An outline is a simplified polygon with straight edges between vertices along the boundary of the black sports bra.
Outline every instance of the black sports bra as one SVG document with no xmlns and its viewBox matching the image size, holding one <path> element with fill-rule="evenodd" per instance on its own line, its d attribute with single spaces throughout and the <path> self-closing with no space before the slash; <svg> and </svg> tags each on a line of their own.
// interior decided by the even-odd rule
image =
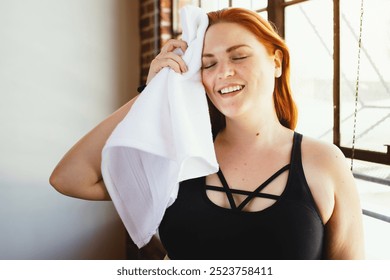
<svg viewBox="0 0 390 280">
<path fill-rule="evenodd" d="M 253 192 L 230 189 L 221 171 L 217 172 L 223 187 L 206 186 L 204 177 L 184 181 L 180 185 L 178 196 L 174 203 L 167 209 L 159 229 L 160 237 L 170 259 L 321 259 L 323 254 L 324 227 L 317 208 L 306 181 L 301 160 L 301 147 L 302 135 L 295 132 L 290 164 L 283 167 Z M 285 171 L 289 171 L 286 187 L 280 196 L 259 192 L 273 180 Z M 246 204 L 255 197 L 261 197 L 276 200 L 274 204 L 261 211 L 249 212 L 242 211 Z M 207 189 L 226 192 L 231 208 L 223 208 L 213 203 L 206 194 Z M 235 204 L 231 193 L 245 194 L 247 198 L 239 205 Z"/>
</svg>

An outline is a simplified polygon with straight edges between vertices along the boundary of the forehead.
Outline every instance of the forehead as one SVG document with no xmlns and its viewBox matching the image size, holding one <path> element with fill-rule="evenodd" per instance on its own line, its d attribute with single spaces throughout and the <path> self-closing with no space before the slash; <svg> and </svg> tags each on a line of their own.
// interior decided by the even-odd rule
<svg viewBox="0 0 390 280">
<path fill-rule="evenodd" d="M 236 23 L 229 23 L 222 22 L 213 25 L 209 27 L 205 35 L 204 43 L 204 47 L 203 51 L 206 52 L 216 51 L 220 48 L 225 48 L 229 47 L 233 45 L 244 44 L 252 46 L 260 44 L 256 37 L 248 30 L 242 26 Z"/>
</svg>

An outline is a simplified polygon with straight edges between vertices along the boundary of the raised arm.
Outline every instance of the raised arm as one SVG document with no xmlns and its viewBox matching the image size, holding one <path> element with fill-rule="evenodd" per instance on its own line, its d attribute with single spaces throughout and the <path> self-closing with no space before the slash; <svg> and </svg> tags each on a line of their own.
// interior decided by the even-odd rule
<svg viewBox="0 0 390 280">
<path fill-rule="evenodd" d="M 102 122 L 81 139 L 68 151 L 55 168 L 50 177 L 50 183 L 56 190 L 65 195 L 88 200 L 109 200 L 110 198 L 102 178 L 101 169 L 101 153 L 106 141 L 119 122 L 124 118 L 137 98 L 135 97 Z M 181 56 L 174 53 L 175 49 L 179 48 L 184 52 L 187 48 L 186 41 L 171 39 L 164 46 L 161 51 L 151 63 L 147 79 L 148 84 L 160 70 L 165 67 L 169 67 L 179 73 L 187 72 L 187 67 Z"/>
<path fill-rule="evenodd" d="M 126 115 L 129 111 L 136 98 L 135 97 L 103 121 L 77 142 L 64 156 L 55 168 L 50 177 L 50 183 L 56 190 L 65 195 L 78 198 L 90 200 L 110 200 L 110 198 L 103 181 L 101 171 L 101 153 L 106 141 L 116 126 Z"/>
</svg>

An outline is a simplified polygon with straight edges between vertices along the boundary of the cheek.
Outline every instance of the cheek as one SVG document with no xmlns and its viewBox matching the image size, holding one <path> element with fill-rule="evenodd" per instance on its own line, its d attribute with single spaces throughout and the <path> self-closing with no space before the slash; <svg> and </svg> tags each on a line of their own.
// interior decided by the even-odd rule
<svg viewBox="0 0 390 280">
<path fill-rule="evenodd" d="M 212 91 L 212 87 L 213 89 L 211 81 L 213 79 L 210 79 L 210 75 L 206 75 L 208 74 L 204 71 L 202 71 L 202 80 L 203 86 L 204 86 L 207 93 L 211 93 Z"/>
<path fill-rule="evenodd" d="M 217 100 L 216 101 L 215 95 L 212 94 L 207 91 L 206 90 L 206 94 L 209 100 L 214 106 L 217 110 L 221 112 L 221 109 L 219 105 L 220 105 Z"/>
</svg>

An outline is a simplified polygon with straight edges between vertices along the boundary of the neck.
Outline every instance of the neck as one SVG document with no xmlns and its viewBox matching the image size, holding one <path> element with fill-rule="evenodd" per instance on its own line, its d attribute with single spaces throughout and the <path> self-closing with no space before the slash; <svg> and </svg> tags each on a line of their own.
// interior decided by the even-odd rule
<svg viewBox="0 0 390 280">
<path fill-rule="evenodd" d="M 274 145 L 283 132 L 287 132 L 289 130 L 281 125 L 274 111 L 270 114 L 262 114 L 262 117 L 255 113 L 253 118 L 245 116 L 239 118 L 237 117 L 233 119 L 229 118 L 226 118 L 226 128 L 220 133 L 219 137 L 227 143 L 231 145 L 239 145 L 252 146 L 272 144 Z"/>
</svg>

